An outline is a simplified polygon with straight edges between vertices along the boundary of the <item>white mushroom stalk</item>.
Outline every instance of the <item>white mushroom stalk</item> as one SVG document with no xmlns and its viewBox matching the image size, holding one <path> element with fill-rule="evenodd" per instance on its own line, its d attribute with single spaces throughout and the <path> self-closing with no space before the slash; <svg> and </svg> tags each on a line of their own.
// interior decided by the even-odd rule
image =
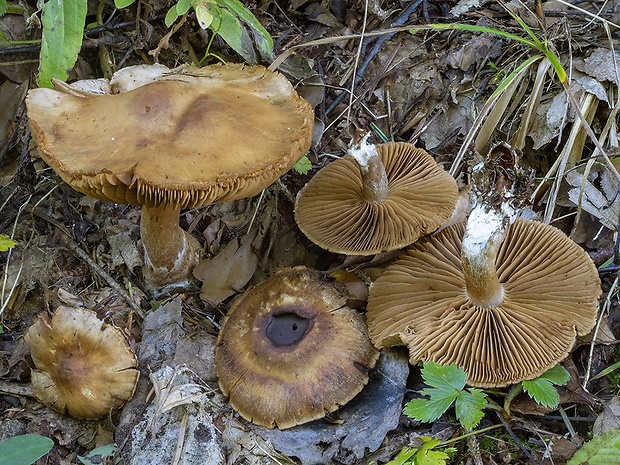
<svg viewBox="0 0 620 465">
<path fill-rule="evenodd" d="M 384 165 L 374 144 L 368 143 L 370 132 L 359 134 L 351 143 L 348 149 L 348 154 L 356 160 L 360 167 L 362 174 L 362 180 L 364 188 L 364 200 L 376 204 L 384 202 L 387 198 L 389 194 L 387 174 Z"/>
<path fill-rule="evenodd" d="M 507 167 L 501 153 L 511 148 L 502 144 L 491 151 L 486 161 L 476 164 L 472 169 L 472 187 L 471 194 L 473 207 L 467 222 L 461 248 L 461 257 L 466 286 L 466 296 L 477 307 L 486 309 L 500 306 L 504 298 L 504 289 L 498 277 L 496 266 L 497 253 L 507 234 L 509 226 L 515 222 L 522 208 L 524 196 L 519 193 L 527 183 L 523 183 L 524 175 L 519 168 L 516 155 L 511 152 L 510 159 Z"/>
</svg>

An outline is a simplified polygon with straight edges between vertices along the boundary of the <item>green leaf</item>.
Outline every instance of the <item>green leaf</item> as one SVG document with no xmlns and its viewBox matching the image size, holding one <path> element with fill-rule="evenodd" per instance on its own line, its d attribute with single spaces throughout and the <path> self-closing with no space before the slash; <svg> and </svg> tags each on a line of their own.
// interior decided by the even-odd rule
<svg viewBox="0 0 620 465">
<path fill-rule="evenodd" d="M 567 463 L 567 465 L 620 465 L 620 429 L 612 429 L 600 436 L 596 437 L 583 445 L 581 449 L 576 452 Z"/>
<path fill-rule="evenodd" d="M 411 458 L 417 453 L 418 449 L 412 448 L 404 447 L 393 459 L 384 465 L 403 465 L 412 464 L 415 463 L 411 461 Z"/>
<path fill-rule="evenodd" d="M 78 456 L 78 460 L 85 465 L 93 465 L 105 463 L 104 462 L 106 458 L 114 456 L 117 450 L 116 444 L 108 444 L 94 449 L 89 452 L 84 456 Z"/>
<path fill-rule="evenodd" d="M 560 399 L 557 390 L 550 381 L 539 377 L 533 380 L 525 381 L 522 382 L 523 390 L 533 399 L 539 404 L 549 408 L 556 408 L 559 404 Z"/>
<path fill-rule="evenodd" d="M 306 175 L 312 168 L 312 164 L 311 162 L 305 154 L 301 159 L 297 161 L 293 167 L 294 170 L 298 173 L 302 175 Z"/>
<path fill-rule="evenodd" d="M 453 363 L 449 365 L 442 365 L 435 362 L 427 362 L 423 364 L 422 375 L 426 383 L 430 386 L 446 390 L 451 389 L 461 391 L 465 386 L 467 376 L 464 370 Z"/>
<path fill-rule="evenodd" d="M 39 87 L 52 87 L 52 77 L 65 81 L 68 76 L 68 72 L 74 65 L 81 47 L 87 11 L 87 0 L 49 0 L 43 7 L 42 21 L 43 25 L 40 59 Z"/>
<path fill-rule="evenodd" d="M 556 385 L 563 386 L 567 384 L 570 379 L 570 375 L 568 371 L 561 365 L 556 365 L 542 374 L 539 378 L 547 379 L 552 383 Z"/>
<path fill-rule="evenodd" d="M 403 413 L 408 416 L 419 421 L 427 423 L 434 421 L 443 415 L 455 400 L 456 396 L 452 398 L 436 399 L 411 399 L 405 406 Z"/>
<path fill-rule="evenodd" d="M 11 239 L 7 236 L 2 234 L 0 234 L 0 252 L 3 252 L 8 250 L 12 248 L 16 245 L 16 242 Z"/>
<path fill-rule="evenodd" d="M 247 61 L 251 63 L 256 61 L 251 40 L 242 26 L 238 19 L 225 9 L 220 10 L 221 16 L 221 22 L 219 27 L 216 31 L 228 45 L 232 48 Z"/>
<path fill-rule="evenodd" d="M 7 5 L 7 0 L 0 0 L 0 16 L 2 16 L 5 14 L 6 14 L 8 6 Z"/>
<path fill-rule="evenodd" d="M 54 444 L 52 440 L 46 437 L 34 434 L 26 434 L 24 435 L 16 436 L 4 441 L 0 442 L 0 463 L 9 465 L 30 465 L 49 452 L 52 448 Z"/>
<path fill-rule="evenodd" d="M 566 369 L 559 364 L 544 373 L 540 376 L 532 380 L 522 381 L 523 390 L 539 404 L 549 408 L 555 408 L 559 405 L 560 399 L 558 392 L 554 385 L 565 385 L 570 379 L 570 375 Z"/>
<path fill-rule="evenodd" d="M 114 0 L 115 6 L 118 9 L 125 8 L 131 5 L 131 4 L 135 3 L 136 0 Z"/>
<path fill-rule="evenodd" d="M 218 0 L 218 3 L 232 12 L 251 28 L 254 33 L 258 48 L 265 57 L 273 56 L 273 40 L 269 33 L 252 13 L 238 0 Z"/>
<path fill-rule="evenodd" d="M 483 409 L 484 409 L 486 402 L 486 395 L 481 389 L 470 389 L 460 393 L 455 403 L 455 408 L 456 416 L 463 427 L 470 430 L 477 426 L 483 417 L 484 415 Z"/>
<path fill-rule="evenodd" d="M 212 23 L 214 18 L 209 7 L 203 3 L 199 3 L 194 6 L 195 14 L 196 12 L 196 18 L 199 24 L 202 29 L 207 29 Z"/>
<path fill-rule="evenodd" d="M 170 27 L 176 20 L 179 16 L 177 12 L 176 5 L 169 9 L 164 19 L 164 22 L 167 27 Z"/>
<path fill-rule="evenodd" d="M 190 7 L 192 6 L 192 4 L 191 0 L 178 0 L 178 1 L 176 5 L 176 9 L 178 16 L 181 16 L 188 12 Z"/>
</svg>

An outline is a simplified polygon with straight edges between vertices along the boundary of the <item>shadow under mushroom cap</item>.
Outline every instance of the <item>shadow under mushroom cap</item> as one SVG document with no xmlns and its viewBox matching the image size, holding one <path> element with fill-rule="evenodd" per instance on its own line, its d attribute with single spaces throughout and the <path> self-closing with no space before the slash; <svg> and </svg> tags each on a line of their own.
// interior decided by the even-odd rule
<svg viewBox="0 0 620 465">
<path fill-rule="evenodd" d="M 378 357 L 378 352 L 370 342 L 363 317 L 354 310 L 345 306 L 347 297 L 343 287 L 324 279 L 320 272 L 301 267 L 279 271 L 271 278 L 246 292 L 234 302 L 220 331 L 216 352 L 216 364 L 220 387 L 225 395 L 229 396 L 231 405 L 245 418 L 261 426 L 287 428 L 323 417 L 346 403 L 359 393 L 368 380 L 368 370 L 373 367 Z"/>
<path fill-rule="evenodd" d="M 370 255 L 403 247 L 415 242 L 418 238 L 433 231 L 449 218 L 455 206 L 458 190 L 455 180 L 434 161 L 428 153 L 409 144 L 395 142 L 376 145 L 379 156 L 383 162 L 388 180 L 388 195 L 384 202 L 376 203 L 366 201 L 363 189 L 362 174 L 358 163 L 349 155 L 332 162 L 317 173 L 300 192 L 296 200 L 295 214 L 298 225 L 307 237 L 321 247 L 332 252 L 356 255 Z"/>
<path fill-rule="evenodd" d="M 477 307 L 467 300 L 461 258 L 461 243 L 464 232 L 464 224 L 452 226 L 411 246 L 399 260 L 388 267 L 370 289 L 367 317 L 371 338 L 377 347 L 385 347 L 402 343 L 408 345 L 411 363 L 433 361 L 443 364 L 455 363 L 466 370 L 470 386 L 497 387 L 535 378 L 565 358 L 573 347 L 576 336 L 588 333 L 594 327 L 601 290 L 597 269 L 585 252 L 558 229 L 538 222 L 518 220 L 510 227 L 497 255 L 496 268 L 505 293 L 504 301 L 496 308 L 484 309 Z"/>
</svg>

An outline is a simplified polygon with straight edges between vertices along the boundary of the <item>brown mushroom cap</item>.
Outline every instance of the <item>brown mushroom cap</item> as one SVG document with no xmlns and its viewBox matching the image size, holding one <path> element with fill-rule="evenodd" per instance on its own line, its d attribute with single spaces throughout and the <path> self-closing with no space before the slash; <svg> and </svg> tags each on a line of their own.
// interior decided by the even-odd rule
<svg viewBox="0 0 620 465">
<path fill-rule="evenodd" d="M 450 227 L 411 246 L 399 260 L 387 268 L 370 289 L 367 318 L 372 341 L 378 348 L 402 343 L 408 345 L 411 363 L 432 361 L 444 364 L 456 363 L 467 371 L 469 384 L 481 387 L 499 387 L 535 378 L 565 358 L 573 347 L 576 336 L 588 333 L 594 327 L 601 287 L 597 270 L 587 254 L 557 228 L 537 222 L 518 220 L 509 228 L 506 238 L 500 247 L 496 262 L 497 273 L 506 295 L 499 306 L 484 309 L 474 306 L 466 297 L 461 255 L 461 243 L 464 232 L 463 224 Z"/>
<path fill-rule="evenodd" d="M 32 370 L 32 383 L 35 398 L 53 409 L 77 418 L 97 418 L 110 413 L 132 397 L 138 380 L 137 359 L 120 330 L 99 320 L 95 312 L 81 308 L 73 308 L 60 306 L 51 318 L 45 313 L 38 316 L 35 322 L 25 333 L 24 340 L 29 347 L 37 370 Z"/>
<path fill-rule="evenodd" d="M 187 66 L 164 74 L 159 65 L 155 74 L 130 86 L 128 91 L 112 95 L 98 95 L 76 92 L 68 93 L 42 88 L 30 90 L 27 100 L 28 118 L 42 158 L 74 189 L 102 200 L 140 205 L 176 204 L 183 208 L 192 208 L 217 200 L 227 201 L 255 195 L 288 170 L 307 150 L 311 141 L 313 111 L 310 105 L 298 95 L 285 77 L 261 67 L 230 64 L 195 68 Z"/>
<path fill-rule="evenodd" d="M 345 306 L 347 297 L 343 287 L 324 279 L 319 271 L 296 267 L 278 272 L 274 276 L 243 294 L 231 307 L 219 334 L 216 352 L 216 368 L 222 392 L 229 397 L 232 406 L 242 417 L 260 426 L 287 428 L 323 417 L 346 403 L 359 393 L 368 380 L 368 370 L 373 367 L 378 357 L 378 352 L 370 342 L 363 318 L 354 310 Z"/>
<path fill-rule="evenodd" d="M 317 245 L 332 252 L 354 255 L 370 255 L 403 247 L 415 242 L 419 237 L 435 230 L 450 217 L 456 202 L 458 191 L 455 180 L 436 163 L 428 153 L 409 144 L 391 142 L 376 146 L 387 175 L 389 192 L 387 198 L 379 203 L 368 201 L 364 195 L 361 169 L 356 161 L 348 155 L 332 162 L 316 174 L 298 194 L 295 210 L 296 221 L 304 234 Z"/>
</svg>

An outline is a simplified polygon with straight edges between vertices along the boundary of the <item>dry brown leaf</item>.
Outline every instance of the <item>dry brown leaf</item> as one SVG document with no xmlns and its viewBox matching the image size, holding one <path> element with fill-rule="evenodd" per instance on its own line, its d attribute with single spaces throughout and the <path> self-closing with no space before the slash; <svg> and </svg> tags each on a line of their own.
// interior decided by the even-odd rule
<svg viewBox="0 0 620 465">
<path fill-rule="evenodd" d="M 214 305 L 219 305 L 227 298 L 242 290 L 255 273 L 258 263 L 258 257 L 251 245 L 257 234 L 257 230 L 253 230 L 244 236 L 230 241 L 225 248 L 221 250 L 219 254 L 212 259 L 200 262 L 194 269 L 194 276 L 203 283 L 200 296 L 202 300 Z"/>
</svg>

